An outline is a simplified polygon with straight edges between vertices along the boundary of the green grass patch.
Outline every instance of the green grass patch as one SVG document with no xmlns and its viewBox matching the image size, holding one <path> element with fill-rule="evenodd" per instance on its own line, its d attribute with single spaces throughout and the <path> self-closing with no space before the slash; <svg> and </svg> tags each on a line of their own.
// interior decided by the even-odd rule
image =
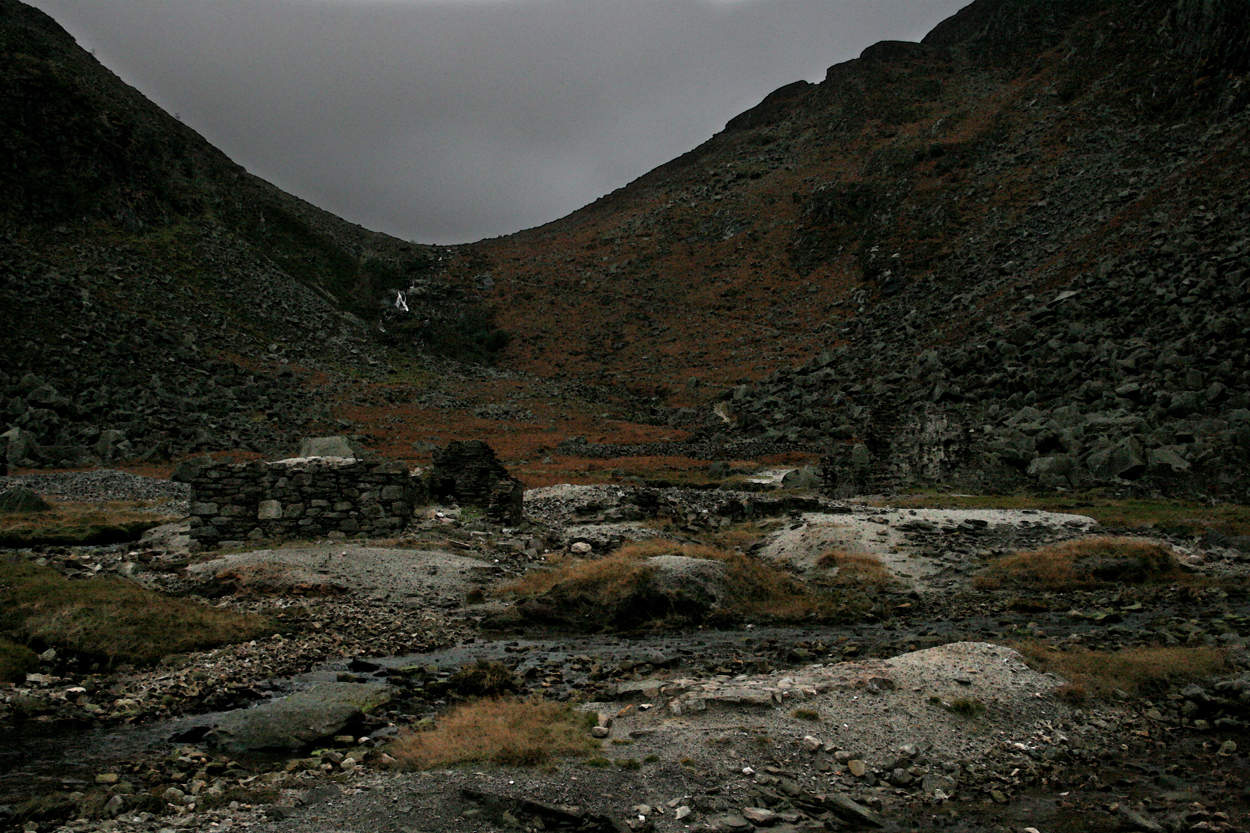
<svg viewBox="0 0 1250 833">
<path fill-rule="evenodd" d="M 150 664 L 168 655 L 244 641 L 274 632 L 274 628 L 262 617 L 213 608 L 198 602 L 167 597 L 122 578 L 110 576 L 85 579 L 68 579 L 55 570 L 15 556 L 0 562 L 0 632 L 15 641 L 29 645 L 47 645 L 63 651 L 99 659 L 109 663 Z"/>
<path fill-rule="evenodd" d="M 38 663 L 38 655 L 29 649 L 5 637 L 0 636 L 0 682 L 7 681 L 13 681 L 21 675 L 34 670 Z"/>
</svg>

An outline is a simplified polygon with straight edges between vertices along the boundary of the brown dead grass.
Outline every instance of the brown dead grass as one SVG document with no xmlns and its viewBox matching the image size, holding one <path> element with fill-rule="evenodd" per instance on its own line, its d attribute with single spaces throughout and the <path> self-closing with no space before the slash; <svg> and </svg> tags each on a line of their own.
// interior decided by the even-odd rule
<svg viewBox="0 0 1250 833">
<path fill-rule="evenodd" d="M 495 591 L 502 594 L 536 597 L 557 590 L 563 602 L 585 610 L 611 610 L 621 608 L 623 601 L 645 593 L 654 572 L 644 561 L 655 556 L 672 555 L 720 561 L 726 565 L 728 595 L 720 614 L 732 616 L 765 617 L 787 620 L 836 615 L 840 607 L 826 596 L 812 591 L 781 569 L 756 557 L 706 544 L 678 544 L 663 540 L 630 543 L 603 558 L 583 560 L 560 556 L 549 559 L 549 569 L 532 571 L 520 580 Z"/>
<path fill-rule="evenodd" d="M 855 553 L 838 550 L 834 550 L 825 553 L 818 558 L 816 566 L 821 568 L 838 570 L 832 579 L 832 583 L 838 585 L 867 585 L 882 588 L 892 584 L 894 580 L 889 571 L 877 557 L 867 553 Z"/>
<path fill-rule="evenodd" d="M 535 699 L 500 698 L 480 700 L 458 706 L 437 722 L 431 731 L 405 732 L 388 750 L 402 769 L 425 770 L 472 762 L 502 765 L 535 765 L 560 757 L 585 756 L 600 746 L 587 733 L 594 720 L 593 715 L 576 713 L 571 706 Z"/>
<path fill-rule="evenodd" d="M 0 515 L 0 547 L 19 548 L 41 545 L 105 545 L 136 540 L 146 530 L 178 519 L 167 506 L 138 502 L 64 503 L 52 501 L 50 510 L 35 512 L 17 512 Z"/>
<path fill-rule="evenodd" d="M 1035 590 L 1062 591 L 1087 589 L 1125 584 L 1153 584 L 1179 582 L 1187 578 L 1170 549 L 1148 541 L 1128 538 L 1099 537 L 1069 541 L 1040 549 L 1006 556 L 989 566 L 983 574 L 974 579 L 974 586 L 980 589 L 996 589 L 1002 587 L 1027 587 Z"/>
<path fill-rule="evenodd" d="M 1011 646 L 1022 653 L 1030 665 L 1039 671 L 1054 673 L 1068 681 L 1056 689 L 1057 693 L 1069 699 L 1083 698 L 1086 694 L 1105 697 L 1116 689 L 1134 696 L 1148 695 L 1171 685 L 1197 681 L 1230 671 L 1232 667 L 1224 650 L 1206 646 L 1145 646 L 1116 651 L 1097 651 L 1082 649 L 1060 650 L 1040 642 L 1026 642 Z"/>
</svg>

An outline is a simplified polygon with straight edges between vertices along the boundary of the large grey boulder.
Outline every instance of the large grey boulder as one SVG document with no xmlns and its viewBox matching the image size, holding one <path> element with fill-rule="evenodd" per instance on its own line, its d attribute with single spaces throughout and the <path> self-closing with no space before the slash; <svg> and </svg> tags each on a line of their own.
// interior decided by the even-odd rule
<svg viewBox="0 0 1250 833">
<path fill-rule="evenodd" d="M 300 749 L 336 734 L 354 720 L 388 702 L 394 692 L 390 686 L 380 683 L 336 683 L 318 684 L 307 690 L 263 703 L 254 707 L 226 713 L 204 737 L 212 747 L 231 752 L 288 749 Z"/>
<path fill-rule="evenodd" d="M 675 555 L 662 555 L 647 558 L 644 563 L 651 571 L 651 590 L 668 602 L 671 608 L 678 612 L 698 618 L 723 602 L 728 594 L 728 583 L 726 563 L 722 561 Z"/>
<path fill-rule="evenodd" d="M 19 427 L 14 427 L 0 435 L 0 450 L 10 466 L 27 465 L 36 463 L 42 459 L 43 454 L 32 433 Z"/>
<path fill-rule="evenodd" d="M 352 447 L 348 438 L 344 436 L 329 436 L 325 437 L 304 438 L 301 442 L 297 456 L 301 458 L 316 457 L 336 457 L 354 459 L 359 456 Z"/>
<path fill-rule="evenodd" d="M 1078 463 L 1074 456 L 1066 454 L 1035 458 L 1029 465 L 1027 473 L 1030 477 L 1037 478 L 1041 485 L 1052 488 L 1069 488 L 1075 485 Z"/>
<path fill-rule="evenodd" d="M 1140 442 L 1132 437 L 1127 437 L 1119 442 L 1090 455 L 1087 461 L 1087 467 L 1094 478 L 1101 480 L 1121 479 L 1132 480 L 1139 478 L 1145 473 L 1147 465 L 1146 459 Z"/>
</svg>

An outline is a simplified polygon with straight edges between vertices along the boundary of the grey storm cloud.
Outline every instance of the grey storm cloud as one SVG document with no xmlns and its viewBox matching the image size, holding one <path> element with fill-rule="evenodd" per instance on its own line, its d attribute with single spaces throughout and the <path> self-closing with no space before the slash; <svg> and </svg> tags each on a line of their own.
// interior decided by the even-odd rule
<svg viewBox="0 0 1250 833">
<path fill-rule="evenodd" d="M 967 0 L 26 0 L 54 17 L 104 64 L 248 169 L 282 188 L 360 225 L 422 243 L 467 242 L 535 226 L 559 218 L 695 147 L 774 89 L 800 79 L 820 81 L 828 66 L 852 58 L 877 40 L 917 40 Z"/>
</svg>

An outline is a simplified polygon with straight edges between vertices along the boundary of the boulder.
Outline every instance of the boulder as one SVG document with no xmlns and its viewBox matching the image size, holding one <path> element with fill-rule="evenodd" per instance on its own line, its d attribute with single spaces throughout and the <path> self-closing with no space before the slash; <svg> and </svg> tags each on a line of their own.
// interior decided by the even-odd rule
<svg viewBox="0 0 1250 833">
<path fill-rule="evenodd" d="M 0 449 L 3 453 L 8 465 L 13 466 L 35 463 L 42 459 L 43 454 L 32 433 L 19 427 L 14 427 L 0 435 Z"/>
<path fill-rule="evenodd" d="M 45 501 L 36 493 L 26 487 L 19 486 L 0 492 L 0 513 L 42 512 L 51 510 L 52 506 Z"/>
<path fill-rule="evenodd" d="M 1070 488 L 1075 485 L 1076 473 L 1079 464 L 1073 455 L 1064 454 L 1036 458 L 1030 463 L 1027 472 L 1030 477 L 1037 478 L 1041 485 L 1052 488 Z"/>
<path fill-rule="evenodd" d="M 297 456 L 301 458 L 318 457 L 333 457 L 354 459 L 359 456 L 352 447 L 348 438 L 343 436 L 320 437 L 306 438 L 302 440 Z"/>
<path fill-rule="evenodd" d="M 96 454 L 101 460 L 108 462 L 128 456 L 133 453 L 133 449 L 126 437 L 124 432 L 116 429 L 107 429 L 102 431 L 96 441 L 94 448 Z"/>
<path fill-rule="evenodd" d="M 1147 463 L 1140 442 L 1132 437 L 1127 437 L 1119 442 L 1090 455 L 1087 461 L 1087 466 L 1092 476 L 1100 480 L 1122 479 L 1133 480 L 1142 476 L 1146 472 Z"/>
<path fill-rule="evenodd" d="M 644 564 L 652 570 L 651 589 L 666 600 L 671 608 L 682 613 L 702 615 L 721 603 L 728 595 L 727 570 L 723 561 L 674 555 L 661 555 L 646 559 Z"/>
<path fill-rule="evenodd" d="M 806 466 L 788 472 L 782 477 L 781 484 L 783 488 L 810 489 L 818 487 L 819 483 L 819 473 L 813 466 Z"/>
<path fill-rule="evenodd" d="M 228 712 L 221 717 L 205 736 L 205 740 L 213 747 L 229 752 L 300 749 L 337 734 L 354 720 L 390 701 L 394 689 L 382 683 L 323 683 L 306 690 L 250 708 Z"/>
</svg>

